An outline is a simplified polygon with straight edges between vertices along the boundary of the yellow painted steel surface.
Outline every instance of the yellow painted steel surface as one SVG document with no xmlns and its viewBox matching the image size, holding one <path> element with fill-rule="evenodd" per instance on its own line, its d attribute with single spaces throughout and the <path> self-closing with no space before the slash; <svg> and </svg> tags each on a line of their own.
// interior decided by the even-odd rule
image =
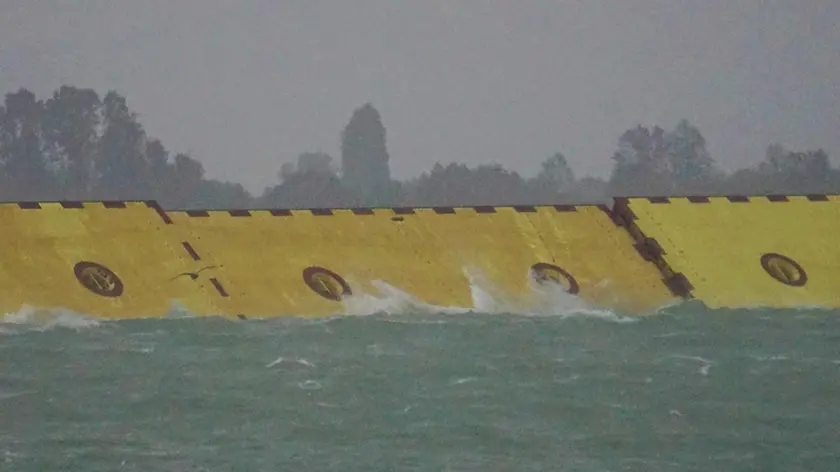
<svg viewBox="0 0 840 472">
<path fill-rule="evenodd" d="M 682 273 L 693 287 L 692 295 L 710 307 L 788 307 L 807 306 L 840 307 L 840 291 L 838 285 L 840 262 L 840 246 L 837 242 L 840 228 L 840 196 L 814 196 L 727 197 L 697 198 L 646 199 L 642 198 L 628 199 L 629 208 L 635 216 L 634 224 L 648 237 L 655 239 L 664 252 L 662 259 L 673 271 Z"/>
<path fill-rule="evenodd" d="M 213 277 L 221 287 L 223 309 L 250 317 L 286 315 L 318 316 L 343 312 L 342 302 L 319 295 L 304 280 L 304 272 L 311 267 L 323 268 L 344 278 L 353 295 L 383 296 L 380 281 L 427 304 L 456 307 L 474 307 L 472 290 L 478 283 L 494 295 L 527 304 L 530 268 L 537 263 L 555 264 L 572 275 L 580 288 L 579 296 L 597 306 L 616 308 L 632 314 L 650 311 L 675 300 L 661 282 L 660 274 L 653 265 L 642 260 L 632 247 L 632 238 L 595 205 L 574 207 L 414 209 L 392 210 L 250 211 L 168 212 L 179 240 L 188 241 L 194 250 L 197 264 L 208 268 L 199 275 L 202 280 Z"/>
<path fill-rule="evenodd" d="M 431 209 L 220 211 L 163 211 L 153 203 L 137 202 L 0 203 L 0 245 L 0 309 L 9 314 L 27 306 L 44 309 L 68 309 L 79 313 L 109 318 L 159 317 L 168 314 L 176 301 L 193 314 L 254 317 L 331 315 L 352 311 L 352 304 L 367 297 L 394 298 L 433 306 L 483 309 L 481 292 L 509 309 L 527 311 L 541 286 L 532 279 L 532 269 L 543 265 L 542 277 L 560 282 L 552 286 L 571 291 L 591 305 L 642 315 L 674 300 L 654 265 L 643 260 L 633 248 L 633 238 L 598 206 L 437 208 Z"/>
<path fill-rule="evenodd" d="M 555 212 L 545 207 L 538 214 L 528 214 L 535 231 L 547 248 L 557 264 L 574 273 L 581 285 L 580 297 L 598 306 L 617 309 L 627 314 L 638 314 L 649 313 L 666 305 L 675 303 L 679 300 L 663 284 L 661 274 L 653 264 L 643 260 L 633 247 L 633 238 L 622 228 L 616 226 L 607 214 L 597 206 L 577 206 L 575 212 Z"/>
<path fill-rule="evenodd" d="M 179 299 L 195 313 L 215 313 L 213 294 L 187 277 L 176 275 L 189 270 L 189 259 L 181 255 L 167 231 L 168 226 L 155 207 L 141 202 L 0 204 L 0 248 L 0 311 L 10 314 L 26 306 L 44 309 L 67 309 L 79 313 L 114 318 L 161 316 L 168 312 L 174 300 Z M 85 287 L 85 283 L 94 286 L 93 290 Z"/>
</svg>

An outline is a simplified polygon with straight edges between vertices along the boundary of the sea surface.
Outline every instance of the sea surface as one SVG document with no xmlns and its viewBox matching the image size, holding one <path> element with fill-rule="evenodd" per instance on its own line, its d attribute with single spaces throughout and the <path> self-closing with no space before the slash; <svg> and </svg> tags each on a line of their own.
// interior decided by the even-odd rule
<svg viewBox="0 0 840 472">
<path fill-rule="evenodd" d="M 393 310 L 318 319 L 299 317 L 241 321 L 215 317 L 98 321 L 81 315 L 30 311 L 7 314 L 0 326 L 0 471 L 570 471 L 601 472 L 624 471 L 840 471 L 840 312 L 815 310 L 710 310 L 689 302 L 638 319 L 611 312 L 575 308 L 537 314 Z"/>
</svg>

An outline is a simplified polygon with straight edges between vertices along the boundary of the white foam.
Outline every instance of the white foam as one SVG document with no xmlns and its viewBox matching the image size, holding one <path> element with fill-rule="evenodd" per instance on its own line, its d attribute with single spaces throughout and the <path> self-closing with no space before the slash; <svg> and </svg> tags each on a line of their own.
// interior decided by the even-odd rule
<svg viewBox="0 0 840 472">
<path fill-rule="evenodd" d="M 342 300 L 344 308 L 343 315 L 356 315 L 426 313 L 426 314 L 437 313 L 449 314 L 464 313 L 472 309 L 465 307 L 454 307 L 433 305 L 421 301 L 409 293 L 387 283 L 381 280 L 374 280 L 370 282 L 380 294 L 374 294 L 362 292 L 351 295 Z"/>
<path fill-rule="evenodd" d="M 462 385 L 462 384 L 474 382 L 478 380 L 478 378 L 474 377 L 465 377 L 463 378 L 457 378 L 451 381 L 450 381 L 449 385 Z"/>
<path fill-rule="evenodd" d="M 692 356 L 676 354 L 669 357 L 674 358 L 695 361 L 702 364 L 698 370 L 699 375 L 708 376 L 710 368 L 714 365 L 714 362 L 699 356 Z"/>
<path fill-rule="evenodd" d="M 303 358 L 300 358 L 292 360 L 288 360 L 283 357 L 279 357 L 265 366 L 269 368 L 285 363 L 289 363 L 289 362 L 311 368 L 315 368 L 315 364 Z"/>
<path fill-rule="evenodd" d="M 323 388 L 322 384 L 315 380 L 306 380 L 302 382 L 298 382 L 297 384 L 300 389 L 307 390 L 319 390 Z"/>
<path fill-rule="evenodd" d="M 16 312 L 8 313 L 4 314 L 0 323 L 8 325 L 23 327 L 43 331 L 58 328 L 82 329 L 99 326 L 100 321 L 91 316 L 79 313 L 64 308 L 50 309 L 37 308 L 28 305 L 24 305 Z"/>
<path fill-rule="evenodd" d="M 748 356 L 758 361 L 784 361 L 789 360 L 789 357 L 784 355 L 774 355 L 764 356 L 757 355 L 753 356 Z"/>
<path fill-rule="evenodd" d="M 382 280 L 374 280 L 369 283 L 374 288 L 373 293 L 356 290 L 339 304 L 333 316 L 359 316 L 380 314 L 395 315 L 437 314 L 454 315 L 473 313 L 500 315 L 579 317 L 590 318 L 619 323 L 639 322 L 638 317 L 620 315 L 613 310 L 592 305 L 580 297 L 567 293 L 564 287 L 557 284 L 540 284 L 534 281 L 528 272 L 521 274 L 528 287 L 526 293 L 511 293 L 494 284 L 477 269 L 465 266 L 463 273 L 469 285 L 471 303 L 467 306 L 446 306 L 427 303 L 419 299 L 408 291 Z M 0 322 L 0 334 L 9 333 L 7 325 L 27 326 L 41 330 L 61 327 L 80 329 L 98 326 L 102 319 L 94 314 L 83 314 L 64 309 L 47 309 L 23 306 L 19 311 L 5 314 Z M 199 317 L 176 300 L 172 304 L 165 318 L 181 319 Z M 610 280 L 600 280 L 594 286 L 603 288 L 609 285 Z M 307 313 L 301 313 L 297 316 L 307 317 Z"/>
<path fill-rule="evenodd" d="M 539 284 L 532 280 L 529 273 L 523 274 L 528 284 L 528 294 L 512 294 L 493 284 L 477 269 L 465 267 L 463 273 L 469 284 L 472 304 L 468 306 L 445 306 L 429 304 L 421 301 L 407 291 L 381 280 L 375 280 L 371 282 L 378 293 L 356 292 L 343 300 L 344 311 L 340 315 L 361 315 L 384 314 L 392 315 L 425 313 L 430 314 L 450 314 L 481 313 L 498 315 L 586 317 L 621 323 L 636 322 L 638 318 L 619 315 L 612 310 L 594 307 L 583 299 L 567 292 L 562 286 L 555 284 Z M 605 286 L 609 284 L 608 280 L 599 281 L 599 286 Z"/>
</svg>

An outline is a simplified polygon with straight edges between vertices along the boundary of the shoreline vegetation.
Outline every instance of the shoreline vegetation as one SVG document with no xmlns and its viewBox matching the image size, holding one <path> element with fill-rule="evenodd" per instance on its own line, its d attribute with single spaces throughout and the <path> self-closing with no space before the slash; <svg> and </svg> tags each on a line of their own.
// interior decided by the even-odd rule
<svg viewBox="0 0 840 472">
<path fill-rule="evenodd" d="M 840 193 L 840 169 L 832 167 L 828 154 L 821 149 L 791 151 L 776 143 L 768 144 L 764 159 L 756 165 L 729 173 L 721 171 L 706 149 L 706 141 L 699 129 L 683 118 L 670 129 L 634 125 L 617 138 L 610 178 L 577 177 L 562 152 L 546 157 L 536 177 L 524 177 L 495 163 L 471 167 L 458 163 L 438 163 L 418 177 L 402 181 L 391 178 L 386 129 L 379 112 L 368 102 L 355 109 L 341 134 L 341 156 L 337 159 L 323 152 L 302 152 L 294 163 L 284 163 L 277 172 L 277 183 L 255 196 L 238 183 L 206 179 L 201 161 L 186 153 L 172 153 L 160 141 L 148 135 L 122 95 L 111 90 L 102 97 L 94 90 L 64 85 L 42 100 L 25 88 L 6 94 L 0 108 L 0 198 L 4 201 L 111 200 L 155 200 L 165 209 L 235 209 L 546 205 L 604 203 L 614 196 L 762 195 L 777 194 L 798 195 Z"/>
</svg>

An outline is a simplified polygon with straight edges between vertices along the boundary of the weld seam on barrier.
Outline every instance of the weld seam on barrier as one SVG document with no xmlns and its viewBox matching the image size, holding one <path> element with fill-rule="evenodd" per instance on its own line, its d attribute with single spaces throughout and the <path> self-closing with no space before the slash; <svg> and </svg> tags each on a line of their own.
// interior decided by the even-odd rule
<svg viewBox="0 0 840 472">
<path fill-rule="evenodd" d="M 146 206 L 156 211 L 156 212 L 165 224 L 173 224 L 173 223 L 169 216 L 157 202 L 153 200 L 145 201 Z"/>
<path fill-rule="evenodd" d="M 193 260 L 197 261 L 201 259 L 197 252 L 195 250 L 191 245 L 189 242 L 184 241 L 183 240 L 182 245 L 187 253 L 191 256 Z"/>
</svg>

